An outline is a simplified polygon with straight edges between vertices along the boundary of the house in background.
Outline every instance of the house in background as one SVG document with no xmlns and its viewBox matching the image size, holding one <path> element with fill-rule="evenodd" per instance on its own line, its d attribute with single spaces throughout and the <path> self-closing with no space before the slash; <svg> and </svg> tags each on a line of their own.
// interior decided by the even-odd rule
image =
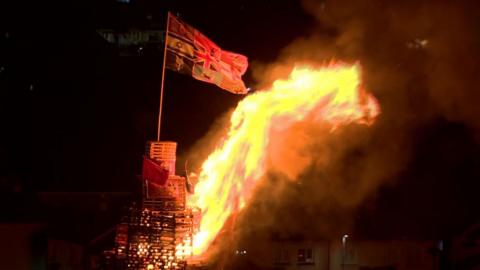
<svg viewBox="0 0 480 270">
<path fill-rule="evenodd" d="M 286 270 L 414 270 L 437 269 L 436 257 L 432 256 L 430 250 L 435 243 L 432 241 L 413 241 L 405 240 L 381 241 L 359 240 L 349 239 L 344 243 L 339 239 L 335 241 L 322 240 L 317 241 L 282 240 L 272 241 L 269 249 L 262 245 L 250 246 L 248 250 L 239 250 L 238 254 L 263 269 Z"/>
<path fill-rule="evenodd" d="M 46 193 L 24 194 L 20 193 L 3 197 L 2 212 L 0 219 L 0 237 L 4 243 L 0 248 L 0 259 L 2 263 L 0 269 L 25 270 L 35 269 L 42 270 L 74 270 L 91 269 L 87 262 L 89 262 L 89 256 L 99 244 L 93 240 L 113 225 L 116 218 L 122 210 L 122 205 L 130 199 L 130 193 L 100 192 L 52 192 Z M 109 245 L 113 245 L 113 241 Z"/>
<path fill-rule="evenodd" d="M 32 269 L 45 270 L 53 270 L 62 269 L 79 270 L 83 269 L 83 247 L 76 243 L 69 241 L 56 239 L 49 236 L 47 232 L 47 225 L 38 223 L 0 223 L 0 238 L 7 244 L 1 246 L 0 251 L 2 262 L 2 269 L 28 270 Z"/>
<path fill-rule="evenodd" d="M 452 269 L 459 270 L 480 270 L 480 222 L 469 227 L 453 239 L 451 247 L 450 258 Z"/>
</svg>

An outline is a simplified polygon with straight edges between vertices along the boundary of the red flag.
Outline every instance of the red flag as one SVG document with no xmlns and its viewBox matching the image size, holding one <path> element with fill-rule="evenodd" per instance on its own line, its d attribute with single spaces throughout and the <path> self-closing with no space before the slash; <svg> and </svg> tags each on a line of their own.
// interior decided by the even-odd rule
<svg viewBox="0 0 480 270">
<path fill-rule="evenodd" d="M 169 175 L 169 170 L 164 167 L 148 158 L 144 155 L 142 170 L 142 177 L 152 183 L 159 185 L 165 185 Z"/>
</svg>

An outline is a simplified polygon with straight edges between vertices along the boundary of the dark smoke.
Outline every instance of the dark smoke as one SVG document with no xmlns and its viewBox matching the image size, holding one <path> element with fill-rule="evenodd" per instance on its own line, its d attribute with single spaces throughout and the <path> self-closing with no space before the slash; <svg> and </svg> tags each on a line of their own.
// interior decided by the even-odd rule
<svg viewBox="0 0 480 270">
<path fill-rule="evenodd" d="M 290 138 L 284 146 L 288 149 L 301 149 L 304 144 L 310 145 L 308 152 L 313 161 L 302 174 L 299 180 L 308 186 L 294 204 L 322 208 L 326 205 L 333 205 L 339 209 L 345 208 L 347 215 L 383 184 L 395 184 L 401 172 L 406 169 L 415 154 L 414 141 L 419 129 L 439 119 L 462 123 L 474 131 L 480 129 L 480 107 L 477 103 L 480 94 L 478 88 L 480 81 L 478 66 L 480 41 L 478 27 L 479 10 L 469 1 L 371 1 L 303 1 L 306 10 L 317 19 L 318 26 L 310 36 L 296 40 L 282 52 L 278 63 L 266 65 L 256 63 L 256 76 L 262 85 L 267 85 L 279 74 L 287 74 L 286 70 L 296 62 L 327 63 L 333 59 L 349 62 L 359 61 L 363 68 L 365 88 L 376 96 L 380 101 L 382 113 L 374 126 L 369 131 L 359 127 L 349 127 L 325 140 L 321 129 L 317 132 L 303 128 L 294 128 L 296 133 L 302 130 L 309 134 L 300 141 Z M 323 223 L 331 217 L 319 215 L 318 222 Z M 281 208 L 281 216 L 293 212 Z M 302 224 L 305 219 L 288 218 Z M 330 163 L 324 163 L 325 154 Z M 288 200 L 281 196 L 281 200 Z"/>
<path fill-rule="evenodd" d="M 228 246 L 246 246 L 258 251 L 260 246 L 273 238 L 289 238 L 312 239 L 331 238 L 352 229 L 355 224 L 357 210 L 367 199 L 374 202 L 380 187 L 396 187 L 417 160 L 419 131 L 431 126 L 440 119 L 445 122 L 458 123 L 478 139 L 480 124 L 479 88 L 480 82 L 479 65 L 480 31 L 479 10 L 472 1 L 321 1 L 310 0 L 302 2 L 307 13 L 316 18 L 317 26 L 309 36 L 297 39 L 281 53 L 278 61 L 272 64 L 254 63 L 254 75 L 260 86 L 267 86 L 280 75 L 286 76 L 295 62 L 327 63 L 333 59 L 348 62 L 360 61 L 363 71 L 364 87 L 379 99 L 382 112 L 373 126 L 354 125 L 343 128 L 327 136 L 325 128 L 312 126 L 308 121 L 299 124 L 278 137 L 284 148 L 276 150 L 284 157 L 290 157 L 283 169 L 275 165 L 262 182 L 253 201 L 230 228 L 235 238 L 228 241 Z M 432 167 L 445 165 L 441 162 Z"/>
</svg>

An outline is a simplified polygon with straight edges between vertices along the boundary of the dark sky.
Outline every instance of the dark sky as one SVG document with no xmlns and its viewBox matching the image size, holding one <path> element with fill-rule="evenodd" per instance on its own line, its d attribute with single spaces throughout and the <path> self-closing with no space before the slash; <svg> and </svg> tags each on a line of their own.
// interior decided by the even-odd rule
<svg viewBox="0 0 480 270">
<path fill-rule="evenodd" d="M 136 56 L 120 57 L 116 47 L 106 42 L 95 30 L 102 28 L 118 29 L 162 29 L 167 10 L 180 14 L 184 20 L 201 31 L 223 48 L 247 55 L 251 62 L 274 62 L 282 49 L 295 39 L 310 34 L 316 22 L 310 12 L 305 12 L 299 1 L 252 0 L 212 1 L 132 1 L 126 4 L 112 1 L 70 1 L 55 3 L 44 1 L 23 2 L 0 9 L 0 190 L 7 192 L 14 190 L 37 191 L 130 191 L 136 184 L 135 175 L 139 174 L 141 159 L 146 141 L 155 139 L 161 74 L 162 54 L 151 52 Z M 412 131 L 412 157 L 397 177 L 403 180 L 384 186 L 368 200 L 361 219 L 368 223 L 369 217 L 380 210 L 383 218 L 372 225 L 401 223 L 415 231 L 417 220 L 430 224 L 444 223 L 451 218 L 461 220 L 457 225 L 472 222 L 476 219 L 475 191 L 479 190 L 479 151 L 476 132 L 464 123 L 438 115 Z M 166 75 L 162 139 L 179 141 L 178 153 L 184 153 L 207 132 L 216 119 L 233 107 L 242 97 L 231 94 L 216 87 L 167 70 Z M 244 77 L 247 85 L 255 85 L 251 69 Z M 339 29 L 324 29 L 331 36 Z M 401 46 L 409 40 L 400 40 Z"/>
<path fill-rule="evenodd" d="M 206 3 L 199 1 L 133 1 L 126 3 L 111 1 L 75 1 L 75 3 L 22 3 L 2 9 L 1 54 L 0 63 L 4 70 L 0 73 L 2 129 L 0 151 L 0 176 L 6 188 L 19 184 L 26 190 L 128 190 L 135 182 L 134 176 L 138 174 L 144 146 L 147 140 L 155 139 L 161 76 L 162 54 L 153 52 L 131 57 L 120 57 L 117 48 L 106 42 L 95 31 L 101 28 L 120 30 L 135 29 L 159 29 L 163 27 L 167 10 L 178 13 L 187 21 L 199 29 L 222 47 L 246 55 L 252 60 L 273 61 L 281 48 L 306 31 L 313 19 L 304 13 L 296 1 L 217 1 Z M 206 133 L 214 120 L 236 104 L 242 98 L 213 86 L 167 70 L 165 88 L 164 116 L 162 139 L 179 141 L 178 150 L 181 154 Z M 251 76 L 246 74 L 246 84 L 252 83 Z"/>
</svg>

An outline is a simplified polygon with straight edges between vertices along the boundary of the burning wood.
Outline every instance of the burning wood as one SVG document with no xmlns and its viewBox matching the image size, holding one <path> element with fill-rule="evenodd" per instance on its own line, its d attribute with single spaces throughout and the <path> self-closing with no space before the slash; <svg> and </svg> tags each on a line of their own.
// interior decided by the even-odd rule
<svg viewBox="0 0 480 270">
<path fill-rule="evenodd" d="M 287 129 L 296 123 L 307 118 L 313 118 L 315 123 L 329 126 L 331 131 L 353 122 L 357 123 L 370 124 L 379 113 L 379 107 L 375 98 L 362 90 L 360 65 L 331 64 L 317 69 L 307 66 L 295 67 L 287 79 L 275 81 L 269 90 L 257 92 L 248 96 L 240 102 L 231 117 L 228 134 L 222 144 L 214 150 L 203 164 L 195 190 L 195 194 L 188 199 L 188 205 L 199 207 L 203 213 L 199 232 L 194 235 L 193 244 L 193 254 L 199 255 L 204 253 L 220 231 L 229 217 L 241 210 L 247 205 L 258 182 L 267 170 L 267 158 L 269 154 L 269 145 L 272 134 Z"/>
<path fill-rule="evenodd" d="M 187 179 L 174 175 L 176 143 L 170 142 L 151 142 L 147 147 L 148 158 L 164 165 L 169 171 L 168 181 L 159 185 L 152 183 L 145 179 L 145 192 L 141 207 L 132 209 L 117 233 L 117 256 L 123 259 L 129 269 L 184 269 L 188 260 L 190 264 L 195 265 L 211 244 L 229 218 L 243 209 L 249 202 L 258 183 L 267 170 L 267 160 L 272 150 L 269 144 L 274 133 L 284 130 L 305 119 L 313 119 L 314 123 L 328 126 L 331 132 L 350 123 L 371 124 L 380 111 L 376 100 L 361 88 L 360 69 L 359 65 L 332 64 L 316 69 L 309 67 L 295 67 L 288 79 L 275 81 L 270 89 L 247 96 L 237 107 L 232 116 L 228 135 L 203 164 L 195 189 L 195 193 L 191 195 L 187 194 Z"/>
<path fill-rule="evenodd" d="M 160 185 L 152 183 L 148 179 L 144 179 L 144 192 L 141 207 L 132 207 L 122 223 L 117 229 L 116 244 L 116 252 L 118 263 L 127 269 L 185 269 L 187 260 L 192 254 L 192 242 L 195 226 L 198 222 L 198 209 L 186 207 L 186 178 L 175 175 L 175 162 L 176 142 L 150 142 L 147 146 L 147 152 L 148 158 L 162 164 L 166 164 L 169 172 L 168 178 L 164 184 Z M 158 174 L 164 174 L 160 170 Z"/>
</svg>

